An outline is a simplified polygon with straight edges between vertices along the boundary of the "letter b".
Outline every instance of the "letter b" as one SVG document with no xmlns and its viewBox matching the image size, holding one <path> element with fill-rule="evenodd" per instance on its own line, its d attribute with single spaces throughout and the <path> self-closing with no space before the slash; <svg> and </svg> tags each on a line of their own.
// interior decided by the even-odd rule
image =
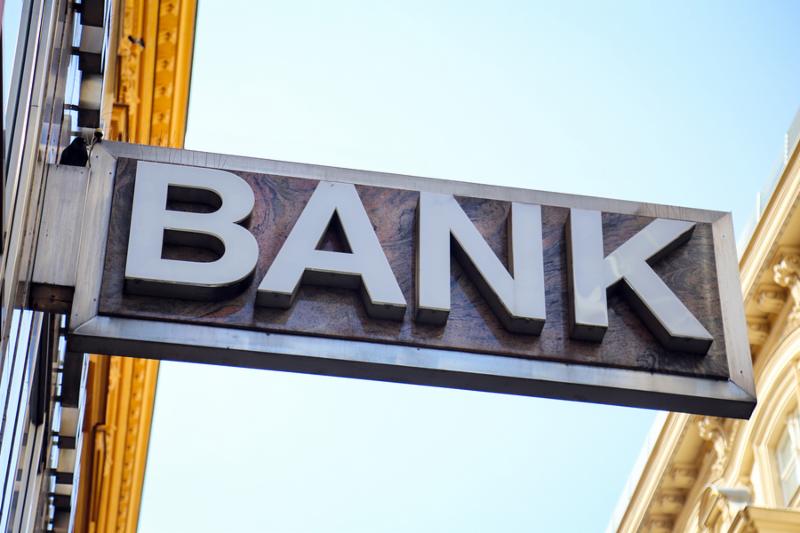
<svg viewBox="0 0 800 533">
<path fill-rule="evenodd" d="M 230 172 L 213 169 L 139 161 L 136 174 L 125 275 L 126 290 L 132 293 L 161 296 L 172 296 L 196 300 L 211 300 L 230 296 L 247 283 L 255 268 L 258 257 L 258 245 L 252 234 L 239 224 L 250 216 L 254 205 L 254 192 L 243 179 Z M 207 247 L 219 253 L 220 257 L 210 262 L 190 261 L 161 258 L 164 241 L 177 244 Z M 167 208 L 168 198 L 199 202 L 208 197 L 219 207 L 211 213 L 201 213 L 171 210 Z"/>
</svg>

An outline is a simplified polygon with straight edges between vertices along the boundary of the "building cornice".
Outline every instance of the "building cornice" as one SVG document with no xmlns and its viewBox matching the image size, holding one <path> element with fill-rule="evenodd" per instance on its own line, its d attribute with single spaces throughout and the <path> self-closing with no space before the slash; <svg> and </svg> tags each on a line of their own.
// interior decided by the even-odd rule
<svg viewBox="0 0 800 533">
<path fill-rule="evenodd" d="M 696 463 L 681 463 L 675 460 L 692 416 L 680 413 L 668 413 L 652 445 L 652 450 L 643 467 L 637 481 L 630 494 L 629 502 L 615 522 L 609 525 L 608 531 L 638 531 L 645 528 L 645 524 L 654 520 L 660 524 L 666 523 L 664 515 L 653 515 L 648 512 L 662 484 L 661 481 L 668 478 L 679 484 L 693 484 L 698 472 Z"/>
<path fill-rule="evenodd" d="M 781 243 L 780 239 L 795 214 L 800 194 L 800 180 L 792 178 L 797 174 L 800 154 L 796 145 L 784 168 L 773 192 L 740 258 L 740 273 L 743 294 L 746 300 L 751 298 L 759 276 L 769 267 L 767 263 L 771 260 Z"/>
<path fill-rule="evenodd" d="M 788 301 L 796 311 L 790 318 L 790 322 L 797 322 L 800 317 L 800 236 L 789 228 L 800 228 L 800 178 L 800 151 L 796 145 L 785 166 L 763 213 L 740 259 L 740 274 L 751 349 L 755 358 L 762 349 L 775 325 L 775 320 Z"/>
</svg>

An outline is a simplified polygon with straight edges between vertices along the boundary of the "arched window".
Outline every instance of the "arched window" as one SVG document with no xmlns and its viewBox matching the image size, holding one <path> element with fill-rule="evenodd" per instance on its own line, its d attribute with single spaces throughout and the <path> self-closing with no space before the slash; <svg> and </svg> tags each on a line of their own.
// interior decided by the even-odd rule
<svg viewBox="0 0 800 533">
<path fill-rule="evenodd" d="M 800 486 L 800 454 L 800 411 L 794 411 L 788 418 L 786 428 L 781 436 L 776 449 L 776 455 L 780 485 L 782 490 L 783 500 L 784 505 L 789 505 L 795 496 Z"/>
</svg>

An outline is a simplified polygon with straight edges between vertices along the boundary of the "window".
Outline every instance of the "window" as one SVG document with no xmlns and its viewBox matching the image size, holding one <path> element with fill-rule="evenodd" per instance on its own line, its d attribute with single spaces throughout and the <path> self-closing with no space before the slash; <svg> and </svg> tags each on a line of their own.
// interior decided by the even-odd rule
<svg viewBox="0 0 800 533">
<path fill-rule="evenodd" d="M 776 450 L 776 454 L 779 478 L 783 496 L 783 501 L 784 505 L 789 505 L 800 486 L 800 412 L 796 411 L 789 416 L 787 422 L 787 426 L 780 439 Z"/>
</svg>

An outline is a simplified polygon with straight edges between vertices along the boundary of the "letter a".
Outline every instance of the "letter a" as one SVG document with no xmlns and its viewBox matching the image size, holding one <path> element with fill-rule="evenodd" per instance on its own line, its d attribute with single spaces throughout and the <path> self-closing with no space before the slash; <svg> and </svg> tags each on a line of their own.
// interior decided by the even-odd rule
<svg viewBox="0 0 800 533">
<path fill-rule="evenodd" d="M 311 197 L 258 288 L 256 304 L 284 308 L 290 307 L 295 299 L 301 281 L 315 285 L 351 288 L 362 288 L 362 297 L 368 314 L 375 318 L 402 320 L 406 306 L 406 302 L 354 185 L 330 182 L 320 182 Z M 334 215 L 338 216 L 350 253 L 337 252 L 317 249 Z"/>
</svg>

